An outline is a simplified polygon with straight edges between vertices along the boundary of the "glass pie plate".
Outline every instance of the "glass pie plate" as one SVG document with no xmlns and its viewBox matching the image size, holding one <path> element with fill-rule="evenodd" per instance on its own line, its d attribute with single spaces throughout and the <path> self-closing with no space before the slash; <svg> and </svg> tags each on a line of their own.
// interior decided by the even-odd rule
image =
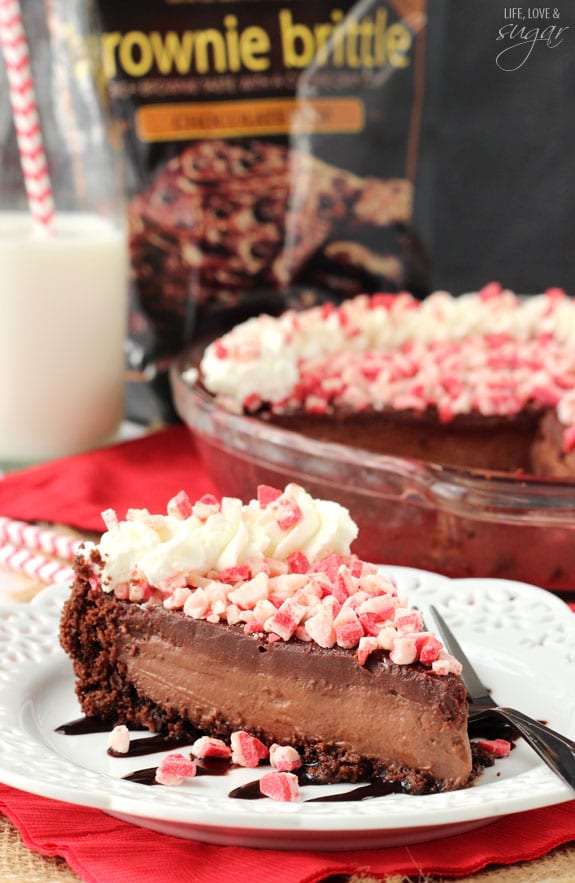
<svg viewBox="0 0 575 883">
<path fill-rule="evenodd" d="M 280 487 L 295 481 L 317 497 L 335 500 L 347 507 L 359 527 L 359 536 L 352 549 L 365 560 L 429 570 L 451 577 L 505 578 L 526 582 L 563 593 L 575 590 L 575 482 L 441 466 L 426 462 L 374 454 L 358 448 L 317 441 L 291 431 L 267 425 L 257 418 L 227 412 L 199 385 L 185 379 L 190 362 L 183 355 L 172 367 L 171 382 L 176 410 L 193 435 L 200 455 L 222 494 L 251 500 L 259 483 Z"/>
</svg>

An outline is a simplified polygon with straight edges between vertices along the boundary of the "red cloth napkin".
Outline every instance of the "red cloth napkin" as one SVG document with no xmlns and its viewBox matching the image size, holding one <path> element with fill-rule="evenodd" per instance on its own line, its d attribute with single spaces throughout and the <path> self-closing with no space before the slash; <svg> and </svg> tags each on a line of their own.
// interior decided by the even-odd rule
<svg viewBox="0 0 575 883">
<path fill-rule="evenodd" d="M 122 518 L 129 507 L 146 508 L 156 512 L 163 512 L 169 499 L 184 488 L 193 500 L 214 490 L 214 485 L 203 469 L 190 432 L 185 426 L 178 424 L 140 438 L 77 455 L 52 461 L 5 475 L 0 481 L 0 515 L 30 521 L 44 521 L 66 524 L 81 530 L 101 532 L 105 529 L 100 514 L 106 508 L 114 508 Z"/>
<path fill-rule="evenodd" d="M 46 855 L 60 855 L 88 883 L 164 883 L 168 880 L 178 883 L 234 883 L 238 880 L 251 879 L 261 883 L 315 883 L 330 875 L 359 873 L 384 878 L 390 874 L 438 874 L 456 877 L 476 872 L 490 864 L 510 864 L 539 857 L 554 848 L 575 838 L 575 801 L 504 818 L 471 832 L 424 844 L 367 851 L 331 853 L 262 850 L 210 845 L 159 834 L 117 820 L 99 811 L 45 799 L 0 785 L 0 808 L 19 829 L 28 848 Z"/>
</svg>

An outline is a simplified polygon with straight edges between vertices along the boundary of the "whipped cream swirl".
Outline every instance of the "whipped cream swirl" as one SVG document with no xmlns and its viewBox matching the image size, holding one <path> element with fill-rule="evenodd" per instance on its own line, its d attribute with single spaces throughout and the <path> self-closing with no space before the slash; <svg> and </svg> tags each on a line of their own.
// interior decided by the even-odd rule
<svg viewBox="0 0 575 883">
<path fill-rule="evenodd" d="M 130 509 L 122 522 L 111 509 L 102 514 L 108 528 L 97 547 L 101 560 L 101 580 L 104 591 L 113 591 L 118 585 L 144 581 L 157 589 L 170 591 L 196 577 L 233 568 L 259 556 L 284 561 L 294 552 L 302 552 L 311 564 L 331 554 L 347 555 L 358 530 L 347 509 L 334 502 L 315 499 L 297 484 L 288 484 L 284 491 L 268 501 L 264 492 L 246 505 L 238 498 L 225 497 L 219 502 L 211 496 L 204 497 L 192 506 L 184 494 L 171 501 L 167 515 L 155 515 L 144 509 Z"/>
</svg>

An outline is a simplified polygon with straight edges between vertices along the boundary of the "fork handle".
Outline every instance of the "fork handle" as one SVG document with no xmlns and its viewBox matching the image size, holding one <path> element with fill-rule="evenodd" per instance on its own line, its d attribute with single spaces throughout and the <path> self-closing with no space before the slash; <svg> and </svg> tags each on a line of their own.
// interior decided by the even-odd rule
<svg viewBox="0 0 575 883">
<path fill-rule="evenodd" d="M 542 737 L 549 736 L 554 737 L 566 746 L 571 752 L 575 754 L 575 742 L 568 737 L 552 729 L 542 722 L 532 718 L 519 710 L 506 707 L 502 707 L 506 713 L 513 714 L 516 720 L 522 720 L 527 726 L 531 726 L 541 733 Z"/>
<path fill-rule="evenodd" d="M 515 727 L 519 731 L 526 741 L 549 767 L 555 773 L 575 792 L 575 743 L 559 734 L 537 721 L 511 708 L 495 706 L 497 707 L 486 708 L 475 715 L 486 714 L 498 715 Z"/>
<path fill-rule="evenodd" d="M 508 715 L 514 715 L 514 720 L 522 720 L 526 726 L 531 727 L 540 732 L 543 737 L 547 734 L 554 736 L 566 746 L 570 751 L 575 752 L 575 742 L 568 737 L 550 728 L 542 722 L 536 719 L 531 718 L 519 710 L 506 707 L 500 707 L 494 703 L 484 706 L 471 704 L 469 710 L 469 718 L 470 722 L 483 719 L 490 714 L 497 714 L 499 711 L 504 712 Z M 511 718 L 505 718 L 509 723 Z M 500 717 L 504 717 L 501 713 Z"/>
</svg>

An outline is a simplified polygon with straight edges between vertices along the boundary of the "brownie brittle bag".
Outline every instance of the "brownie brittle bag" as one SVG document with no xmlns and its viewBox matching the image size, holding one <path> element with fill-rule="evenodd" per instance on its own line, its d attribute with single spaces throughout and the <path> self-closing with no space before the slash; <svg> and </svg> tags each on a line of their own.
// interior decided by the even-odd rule
<svg viewBox="0 0 575 883">
<path fill-rule="evenodd" d="M 410 290 L 423 297 L 427 290 L 426 259 L 411 223 L 421 101 L 420 83 L 424 49 L 425 0 L 374 0 L 332 3 L 325 0 L 246 0 L 234 1 L 99 0 L 107 85 L 114 113 L 123 125 L 130 189 L 129 215 L 132 283 L 131 356 L 135 368 L 178 352 L 186 344 L 208 340 L 249 315 L 349 297 L 360 292 Z"/>
</svg>

